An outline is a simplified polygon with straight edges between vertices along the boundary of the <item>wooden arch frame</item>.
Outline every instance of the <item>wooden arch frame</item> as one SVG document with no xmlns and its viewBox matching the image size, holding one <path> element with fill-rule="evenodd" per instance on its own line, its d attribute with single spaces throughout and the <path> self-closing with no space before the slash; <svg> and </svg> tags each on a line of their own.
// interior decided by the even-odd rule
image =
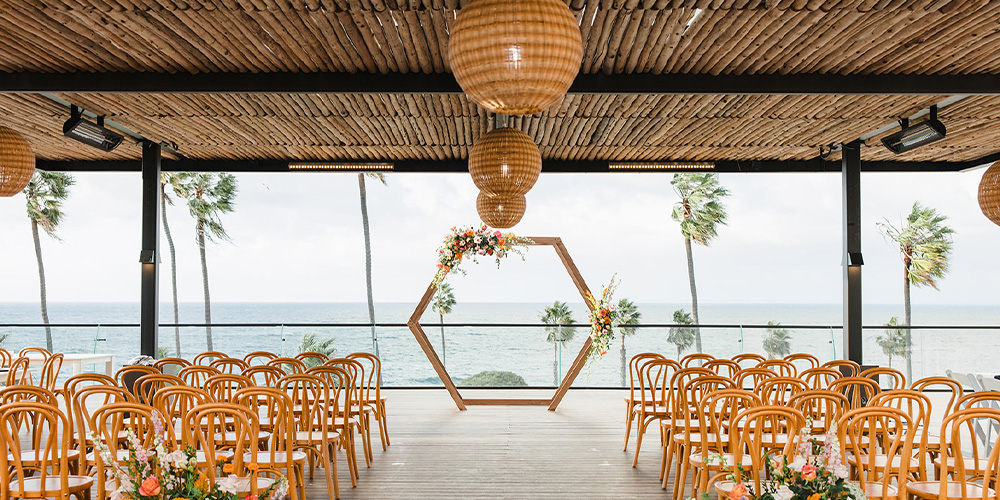
<svg viewBox="0 0 1000 500">
<path fill-rule="evenodd" d="M 407 323 L 409 328 L 456 404 L 459 410 L 466 410 L 468 405 L 547 405 L 550 412 L 555 410 L 582 369 L 587 359 L 593 341 L 588 335 L 581 349 L 551 399 L 467 399 L 462 397 L 421 326 L 419 320 L 430 304 L 438 288 L 432 281 Z M 528 246 L 549 246 L 553 247 L 587 306 L 590 307 L 588 297 L 590 291 L 560 238 L 556 237 L 531 237 Z"/>
</svg>

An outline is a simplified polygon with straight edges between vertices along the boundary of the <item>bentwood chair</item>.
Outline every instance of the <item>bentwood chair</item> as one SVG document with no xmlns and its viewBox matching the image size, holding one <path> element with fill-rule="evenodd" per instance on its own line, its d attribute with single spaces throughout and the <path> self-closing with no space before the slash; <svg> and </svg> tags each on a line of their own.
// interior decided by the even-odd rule
<svg viewBox="0 0 1000 500">
<path fill-rule="evenodd" d="M 850 360 L 832 360 L 821 365 L 822 368 L 831 368 L 840 371 L 844 377 L 856 377 L 860 375 L 861 369 L 859 364 Z"/>
<path fill-rule="evenodd" d="M 62 353 L 55 353 L 46 358 L 39 373 L 39 386 L 49 391 L 53 392 L 57 392 L 56 384 L 58 376 L 63 364 L 64 357 Z"/>
<path fill-rule="evenodd" d="M 135 383 L 141 376 L 149 374 L 160 374 L 159 370 L 150 366 L 133 365 L 129 366 L 125 366 L 117 371 L 114 376 L 117 385 L 135 394 Z"/>
<path fill-rule="evenodd" d="M 872 397 L 868 404 L 869 407 L 883 407 L 894 408 L 907 414 L 912 420 L 913 429 L 891 429 L 891 432 L 897 433 L 909 431 L 913 433 L 913 446 L 909 469 L 914 479 L 919 480 L 927 480 L 926 475 L 928 450 L 927 445 L 931 411 L 931 402 L 927 395 L 913 390 L 900 389 L 884 391 Z M 894 462 L 886 466 L 897 475 L 899 464 Z M 904 456 L 899 460 L 907 460 Z"/>
<path fill-rule="evenodd" d="M 108 449 L 108 457 L 116 463 L 108 463 L 101 453 L 95 451 L 88 458 L 95 466 L 97 480 L 97 499 L 104 500 L 121 485 L 113 473 L 109 482 L 101 481 L 116 465 L 129 457 L 129 451 L 117 437 L 130 431 L 140 445 L 146 449 L 153 449 L 155 445 L 155 426 L 153 422 L 155 409 L 144 404 L 128 403 L 113 403 L 96 409 L 91 417 L 90 427 L 95 430 L 95 435 Z M 173 426 L 164 426 L 163 440 L 168 444 L 175 443 Z M 161 418 L 158 413 L 155 418 Z"/>
<path fill-rule="evenodd" d="M 94 385 L 115 386 L 116 384 L 113 378 L 107 375 L 98 373 L 81 373 L 70 377 L 66 380 L 63 386 L 62 396 L 64 401 L 65 414 L 70 425 L 74 431 L 73 440 L 74 446 L 84 453 L 88 452 L 88 448 L 93 442 L 87 438 L 86 433 L 80 433 L 76 420 L 76 410 L 74 407 L 76 394 L 80 388 Z M 83 463 L 84 469 L 86 471 L 87 464 Z"/>
<path fill-rule="evenodd" d="M 640 404 L 635 409 L 636 430 L 637 434 L 635 455 L 632 467 L 636 467 L 644 435 L 650 424 L 654 422 L 665 422 L 672 418 L 671 396 L 670 381 L 681 370 L 678 361 L 662 358 L 660 359 L 650 359 L 637 365 L 637 376 L 640 380 L 639 394 L 640 398 Z M 661 446 L 673 428 L 671 425 L 664 427 L 660 425 Z M 690 370 L 709 375 L 713 374 L 709 370 L 695 368 Z"/>
<path fill-rule="evenodd" d="M 136 402 L 133 395 L 124 389 L 113 385 L 94 384 L 82 387 L 78 386 L 72 395 L 72 419 L 75 429 L 74 437 L 82 456 L 82 466 L 85 471 L 94 465 L 88 458 L 88 454 L 93 448 L 94 443 L 88 434 L 96 433 L 96 429 L 91 428 L 91 419 L 94 409 L 116 403 Z M 124 441 L 125 435 L 118 435 L 119 441 Z"/>
<path fill-rule="evenodd" d="M 778 376 L 775 371 L 765 368 L 756 367 L 742 370 L 738 373 L 735 379 L 735 382 L 738 387 L 753 391 L 757 387 L 765 380 Z"/>
<path fill-rule="evenodd" d="M 714 356 L 704 353 L 693 353 L 683 357 L 680 361 L 680 363 L 684 368 L 691 367 L 701 367 L 706 362 L 716 359 Z"/>
<path fill-rule="evenodd" d="M 13 358 L 11 353 L 5 349 L 0 348 L 0 368 L 5 368 L 9 367 L 14 358 Z"/>
<path fill-rule="evenodd" d="M 806 369 L 819 368 L 820 364 L 818 358 L 813 355 L 805 353 L 793 353 L 785 356 L 783 359 L 792 363 L 802 362 L 795 366 L 806 365 L 804 369 L 799 369 L 799 374 Z"/>
<path fill-rule="evenodd" d="M 253 365 L 246 369 L 241 374 L 253 381 L 254 385 L 261 387 L 276 387 L 277 381 L 287 373 L 276 367 L 263 365 Z"/>
<path fill-rule="evenodd" d="M 758 364 L 756 368 L 768 369 L 774 372 L 777 376 L 784 377 L 797 377 L 797 370 L 794 364 L 783 359 L 769 359 L 771 360 L 766 360 Z"/>
<path fill-rule="evenodd" d="M 304 464 L 307 457 L 306 453 L 293 450 L 296 430 L 294 420 L 292 400 L 289 395 L 276 389 L 265 387 L 249 387 L 238 391 L 233 399 L 236 404 L 249 408 L 260 417 L 261 431 L 270 432 L 270 437 L 264 450 L 247 451 L 244 456 L 244 461 L 275 471 L 283 470 L 288 480 L 292 500 L 305 499 L 304 482 Z"/>
<path fill-rule="evenodd" d="M 850 408 L 850 401 L 841 393 L 823 389 L 809 389 L 792 396 L 788 402 L 788 406 L 800 412 L 812 421 L 812 427 L 810 431 L 812 435 L 822 435 L 829 431 Z"/>
<path fill-rule="evenodd" d="M 289 357 L 278 357 L 267 362 L 266 365 L 276 367 L 289 374 L 294 373 L 305 373 L 307 369 L 306 365 L 300 360 Z"/>
<path fill-rule="evenodd" d="M 188 366 L 192 366 L 191 362 L 185 359 L 177 357 L 168 357 L 166 358 L 162 358 L 154 362 L 153 367 L 160 371 L 161 373 L 178 376 L 180 370 Z"/>
<path fill-rule="evenodd" d="M 206 381 L 212 376 L 221 375 L 220 371 L 212 367 L 200 365 L 192 365 L 181 369 L 178 373 L 178 376 L 184 381 L 186 385 L 193 387 L 204 387 Z"/>
<path fill-rule="evenodd" d="M 362 439 L 363 451 L 366 467 L 370 467 L 373 456 L 371 441 L 370 421 L 373 410 L 361 403 L 361 390 L 362 382 L 365 378 L 365 367 L 357 359 L 345 358 L 330 358 L 321 366 L 338 366 L 343 368 L 350 374 L 351 386 L 351 403 L 349 413 L 352 424 Z M 312 369 L 306 373 L 310 373 Z"/>
<path fill-rule="evenodd" d="M 960 409 L 958 403 L 963 394 L 964 390 L 960 382 L 950 377 L 933 376 L 920 379 L 911 384 L 910 389 L 922 392 L 949 392 L 949 398 L 946 404 L 932 406 L 930 420 L 934 422 L 943 421 L 944 417 Z M 928 430 L 926 450 L 932 460 L 938 456 L 942 448 L 942 437 L 939 433 L 937 428 L 932 428 Z"/>
<path fill-rule="evenodd" d="M 1000 500 L 1000 488 L 997 483 L 1000 476 L 1000 433 L 993 442 L 985 443 L 993 447 L 983 446 L 975 430 L 983 426 L 1000 425 L 1000 409 L 975 407 L 962 409 L 945 417 L 941 427 L 942 445 L 941 454 L 949 459 L 953 465 L 950 474 L 941 474 L 940 479 L 936 481 L 913 481 L 906 484 L 906 492 L 924 500 Z"/>
<path fill-rule="evenodd" d="M 716 374 L 722 376 L 732 379 L 735 379 L 737 374 L 741 369 L 738 363 L 728 359 L 717 359 L 706 362 L 703 367 L 710 370 Z"/>
<path fill-rule="evenodd" d="M 767 358 L 759 354 L 753 353 L 741 353 L 730 358 L 735 362 L 743 369 L 756 367 L 761 362 L 766 361 Z"/>
<path fill-rule="evenodd" d="M 296 416 L 294 420 L 296 426 L 294 450 L 306 452 L 310 461 L 310 480 L 314 474 L 316 462 L 323 463 L 329 498 L 339 498 L 339 484 L 337 476 L 337 450 L 342 442 L 341 433 L 331 426 L 331 415 L 341 415 L 342 420 L 346 414 L 343 408 L 337 408 L 339 398 L 335 399 L 336 389 L 331 394 L 331 388 L 326 378 L 309 374 L 289 374 L 278 381 L 277 388 L 291 397 Z M 352 485 L 357 486 L 356 464 L 350 459 L 352 454 L 348 453 L 349 469 Z M 348 387 L 347 373 L 340 369 L 334 369 L 338 374 L 339 387 Z"/>
<path fill-rule="evenodd" d="M 293 357 L 301 361 L 309 368 L 323 364 L 330 359 L 327 355 L 315 352 L 302 352 Z"/>
<path fill-rule="evenodd" d="M 729 448 L 730 433 L 740 431 L 731 427 L 733 417 L 748 409 L 762 406 L 764 402 L 756 395 L 742 389 L 724 389 L 708 393 L 699 404 L 698 419 L 701 435 L 705 437 L 701 449 L 691 455 L 690 461 L 693 472 L 693 498 L 698 498 L 700 493 L 707 493 L 708 482 L 712 474 L 720 472 L 725 467 L 735 467 L 734 457 Z M 740 466 L 750 466 L 749 457 L 743 456 Z M 683 484 L 677 482 L 678 487 L 683 488 Z M 661 486 L 666 488 L 666 479 Z M 714 460 L 717 455 L 722 461 Z"/>
<path fill-rule="evenodd" d="M 688 380 L 686 384 L 679 388 L 680 396 L 678 402 L 683 398 L 683 403 L 678 404 L 688 407 L 684 413 L 684 420 L 683 429 L 672 434 L 678 466 L 675 484 L 680 485 L 682 490 L 687 478 L 687 474 L 691 467 L 691 458 L 695 451 L 706 447 L 713 440 L 706 430 L 701 429 L 701 405 L 708 395 L 716 391 L 736 388 L 732 380 L 726 377 L 714 376 L 703 376 Z M 675 489 L 675 498 L 680 500 L 684 497 Z"/>
<path fill-rule="evenodd" d="M 856 468 L 860 487 L 868 499 L 894 499 L 905 500 L 906 485 L 909 477 L 914 449 L 915 426 L 910 416 L 904 411 L 895 408 L 883 407 L 864 407 L 851 410 L 841 418 L 838 424 L 838 438 L 841 444 L 844 464 L 850 464 Z"/>
<path fill-rule="evenodd" d="M 365 352 L 348 354 L 347 358 L 357 361 L 364 366 L 365 380 L 359 385 L 363 390 L 359 400 L 361 404 L 371 407 L 379 427 L 380 437 L 384 451 L 390 444 L 387 428 L 386 398 L 381 395 L 381 359 L 374 354 Z"/>
<path fill-rule="evenodd" d="M 89 500 L 93 480 L 90 476 L 71 475 L 69 462 L 72 449 L 72 431 L 65 416 L 56 406 L 30 401 L 22 401 L 0 406 L 0 499 L 19 499 L 53 497 L 66 498 L 72 494 L 82 500 Z M 32 436 L 36 446 L 31 450 L 22 448 L 22 438 L 27 435 Z M 26 422 L 31 422 L 31 428 L 26 427 Z"/>
<path fill-rule="evenodd" d="M 257 451 L 260 433 L 259 416 L 247 407 L 231 403 L 211 403 L 195 407 L 185 416 L 183 427 L 184 443 L 201 451 L 199 462 L 204 458 L 204 463 L 199 463 L 198 467 L 207 478 L 209 484 L 216 483 L 219 464 L 216 459 L 220 456 L 231 456 L 233 473 L 236 477 L 236 491 L 239 498 L 250 494 L 256 496 L 259 491 L 268 488 L 275 480 L 260 476 L 246 468 L 246 460 L 247 452 Z"/>
<path fill-rule="evenodd" d="M 241 375 L 225 374 L 221 374 L 210 377 L 205 381 L 204 388 L 216 402 L 229 402 L 234 401 L 235 394 L 240 390 L 248 388 L 253 386 L 253 382 L 248 378 Z"/>
<path fill-rule="evenodd" d="M 164 420 L 166 425 L 175 429 L 174 435 L 175 441 L 180 442 L 183 433 L 178 431 L 183 422 L 184 417 L 197 406 L 212 402 L 211 396 L 205 391 L 199 388 L 183 385 L 181 386 L 167 386 L 157 391 L 152 397 L 151 406 L 158 411 Z"/>
<path fill-rule="evenodd" d="M 48 350 L 41 347 L 24 347 L 19 352 L 19 357 L 27 357 L 31 354 L 38 354 L 43 360 L 48 358 L 53 354 Z"/>
<path fill-rule="evenodd" d="M 228 358 L 229 356 L 225 353 L 217 351 L 206 351 L 196 355 L 193 359 L 193 364 L 196 365 L 208 366 L 213 360 Z"/>
<path fill-rule="evenodd" d="M 728 448 L 732 456 L 732 463 L 750 463 L 737 472 L 736 480 L 719 481 L 730 473 L 724 471 L 716 474 L 707 484 L 706 490 L 714 486 L 720 497 L 726 497 L 738 482 L 746 482 L 750 489 L 758 494 L 764 491 L 766 468 L 766 458 L 769 452 L 774 451 L 777 456 L 784 456 L 790 459 L 797 443 L 792 439 L 785 439 L 784 445 L 779 445 L 775 439 L 776 434 L 772 429 L 784 429 L 787 436 L 796 436 L 805 422 L 803 415 L 796 410 L 783 406 L 765 405 L 744 410 L 731 419 Z"/>
<path fill-rule="evenodd" d="M 676 455 L 678 472 L 683 464 L 680 448 L 686 432 L 695 432 L 694 428 L 688 426 L 691 416 L 697 412 L 697 401 L 688 400 L 685 391 L 691 381 L 705 377 L 717 377 L 714 373 L 705 368 L 695 367 L 677 369 L 674 373 L 666 372 L 662 374 L 661 380 L 657 381 L 658 394 L 662 396 L 664 411 L 653 415 L 654 419 L 659 421 L 661 433 L 661 469 L 664 478 L 669 476 Z M 633 467 L 637 467 L 641 438 L 637 443 L 636 455 L 633 461 Z M 640 439 L 644 434 L 639 434 Z"/>
<path fill-rule="evenodd" d="M 879 377 L 885 376 L 890 381 L 890 390 L 906 389 L 905 377 L 901 371 L 888 367 L 873 367 L 861 372 L 859 376 L 873 379 L 881 386 L 883 385 Z"/>
<path fill-rule="evenodd" d="M 147 374 L 138 378 L 135 383 L 135 397 L 140 403 L 149 405 L 156 392 L 168 386 L 174 386 L 185 385 L 183 380 L 179 377 L 160 373 L 154 374 Z"/>
<path fill-rule="evenodd" d="M 653 360 L 665 359 L 663 354 L 648 352 L 634 355 L 629 361 L 628 365 L 629 381 L 629 395 L 625 397 L 626 417 L 625 437 L 623 451 L 627 451 L 627 447 L 633 422 L 640 409 L 652 404 L 652 394 L 653 388 L 646 386 L 644 374 L 645 364 Z"/>
<path fill-rule="evenodd" d="M 761 382 L 753 391 L 758 395 L 765 404 L 776 405 L 787 405 L 792 397 L 801 392 L 808 390 L 808 386 L 805 382 L 798 378 L 792 377 L 772 377 Z"/>
<path fill-rule="evenodd" d="M 249 366 L 253 366 L 265 364 L 269 361 L 278 357 L 276 354 L 265 351 L 255 351 L 245 355 L 243 359 Z"/>
<path fill-rule="evenodd" d="M 6 378 L 5 385 L 8 386 L 23 384 L 30 384 L 31 380 L 30 370 L 29 372 L 30 360 L 28 357 L 21 356 L 13 360 L 9 367 Z"/>
<path fill-rule="evenodd" d="M 805 370 L 799 374 L 799 378 L 803 380 L 811 389 L 825 389 L 835 380 L 844 376 L 839 370 L 831 368 L 821 368 L 813 368 Z"/>
<path fill-rule="evenodd" d="M 309 369 L 306 373 L 323 377 L 330 385 L 331 397 L 342 395 L 348 402 L 342 406 L 346 409 L 346 422 L 331 423 L 331 428 L 336 428 L 344 437 L 343 445 L 351 447 L 350 453 L 354 453 L 355 438 L 354 431 L 361 439 L 363 455 L 366 462 L 366 467 L 370 467 L 372 458 L 370 439 L 370 431 L 368 425 L 368 413 L 364 413 L 359 403 L 359 394 L 356 381 L 363 377 L 362 368 L 357 362 L 343 358 L 329 359 L 326 364 Z M 341 382 L 339 372 L 330 369 L 342 370 L 345 375 L 347 386 L 338 386 Z"/>
<path fill-rule="evenodd" d="M 209 364 L 210 367 L 215 368 L 223 374 L 241 374 L 245 369 L 249 368 L 249 364 L 242 360 L 237 358 L 219 358 L 221 359 L 216 359 Z"/>
<path fill-rule="evenodd" d="M 840 392 L 849 398 L 852 409 L 864 407 L 870 399 L 882 390 L 875 381 L 869 378 L 863 377 L 842 377 L 832 382 L 828 387 L 829 390 Z"/>
</svg>

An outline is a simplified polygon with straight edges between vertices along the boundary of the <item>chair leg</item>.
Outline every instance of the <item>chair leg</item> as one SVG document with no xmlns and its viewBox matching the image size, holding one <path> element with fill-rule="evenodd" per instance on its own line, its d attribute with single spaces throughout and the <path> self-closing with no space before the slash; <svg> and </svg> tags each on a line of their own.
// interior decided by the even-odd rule
<svg viewBox="0 0 1000 500">
<path fill-rule="evenodd" d="M 641 448 L 641 445 L 645 431 L 646 431 L 649 424 L 653 419 L 651 418 L 644 418 L 638 423 L 637 432 L 637 438 L 636 449 L 634 458 L 632 466 L 633 468 L 637 467 L 637 464 Z M 639 415 L 642 417 L 642 414 Z"/>
<path fill-rule="evenodd" d="M 623 451 L 627 451 L 627 447 L 629 440 L 632 424 L 632 422 L 635 417 L 635 408 L 634 404 L 630 401 L 626 401 L 626 424 Z"/>
<path fill-rule="evenodd" d="M 352 487 L 357 487 L 357 481 L 360 477 L 357 461 L 356 450 L 354 444 L 353 434 L 349 431 L 344 433 L 345 438 L 343 444 L 348 461 L 351 474 Z"/>
<path fill-rule="evenodd" d="M 687 468 L 688 462 L 687 460 L 688 446 L 683 443 L 678 443 L 677 450 L 677 476 L 675 481 L 674 494 L 675 500 L 683 500 L 683 495 L 687 479 Z"/>
<path fill-rule="evenodd" d="M 371 462 L 373 458 L 373 453 L 371 441 L 371 435 L 370 418 L 366 413 L 363 417 L 362 422 L 363 433 L 362 437 L 364 440 L 363 445 L 365 454 L 366 464 L 367 468 L 371 466 Z"/>
<path fill-rule="evenodd" d="M 381 420 L 382 430 L 385 435 L 385 440 L 386 446 L 390 446 L 391 444 L 387 428 L 387 416 L 386 407 L 383 401 L 378 401 L 377 404 L 379 411 L 381 415 Z"/>
<path fill-rule="evenodd" d="M 666 431 L 665 442 L 665 456 L 661 459 L 664 463 L 664 467 L 661 487 L 663 489 L 667 488 L 667 484 L 672 467 L 675 444 L 673 438 L 672 428 Z"/>
<path fill-rule="evenodd" d="M 324 462 L 329 466 L 325 467 L 328 496 L 331 496 L 335 499 L 339 499 L 339 483 L 337 475 L 337 455 L 336 451 L 331 444 L 327 443 L 322 447 L 322 451 Z"/>
<path fill-rule="evenodd" d="M 376 405 L 375 417 L 378 424 L 381 443 L 383 451 L 386 451 L 388 443 L 387 444 L 385 429 L 384 421 L 384 417 L 378 409 Z"/>
</svg>

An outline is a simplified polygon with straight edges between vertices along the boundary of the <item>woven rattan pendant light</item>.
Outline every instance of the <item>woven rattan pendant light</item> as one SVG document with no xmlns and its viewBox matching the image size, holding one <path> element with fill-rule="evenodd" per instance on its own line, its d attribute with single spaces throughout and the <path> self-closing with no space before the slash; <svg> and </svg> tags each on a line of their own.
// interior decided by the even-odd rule
<svg viewBox="0 0 1000 500">
<path fill-rule="evenodd" d="M 526 206 L 526 199 L 524 195 L 508 197 L 495 196 L 490 196 L 480 191 L 476 203 L 477 211 L 482 221 L 489 226 L 499 229 L 505 229 L 510 228 L 517 224 L 522 218 L 525 212 Z"/>
<path fill-rule="evenodd" d="M 978 201 L 981 209 L 984 215 L 995 224 L 1000 225 L 1000 160 L 986 170 L 980 182 L 978 193 Z"/>
<path fill-rule="evenodd" d="M 21 192 L 27 185 L 35 171 L 35 157 L 28 142 L 18 133 L 8 127 L 0 127 L 0 197 L 11 197 Z"/>
<path fill-rule="evenodd" d="M 469 169 L 475 185 L 488 196 L 512 197 L 526 194 L 536 182 L 541 171 L 541 157 L 539 149 L 527 134 L 515 128 L 503 127 L 495 129 L 480 137 L 469 153 Z"/>
<path fill-rule="evenodd" d="M 452 72 L 465 93 L 477 103 L 495 113 L 520 115 L 537 113 L 549 107 L 565 94 L 579 71 L 582 58 L 582 45 L 580 28 L 568 6 L 562 0 L 472 0 L 460 10 L 449 40 L 449 56 Z"/>
</svg>

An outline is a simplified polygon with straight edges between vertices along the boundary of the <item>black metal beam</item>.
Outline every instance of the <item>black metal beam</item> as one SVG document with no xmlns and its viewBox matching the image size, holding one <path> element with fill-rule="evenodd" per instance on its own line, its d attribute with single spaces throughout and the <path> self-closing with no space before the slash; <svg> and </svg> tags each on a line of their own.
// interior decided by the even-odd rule
<svg viewBox="0 0 1000 500">
<path fill-rule="evenodd" d="M 407 94 L 460 93 L 461 89 L 451 73 L 421 73 L 397 74 L 316 72 L 312 73 L 273 72 L 269 73 L 240 73 L 226 72 L 193 74 L 181 73 L 59 73 L 14 72 L 0 74 L 0 93 L 76 92 L 131 93 L 373 93 Z M 728 75 L 631 73 L 627 74 L 579 74 L 568 93 L 597 94 L 715 94 L 840 95 L 854 94 L 877 95 L 1000 95 L 1000 74 L 924 75 L 879 74 L 873 75 L 781 74 Z"/>
<path fill-rule="evenodd" d="M 862 269 L 860 260 L 861 256 L 861 170 L 862 164 L 860 155 L 861 143 L 854 142 L 844 145 L 842 158 L 843 204 L 843 272 L 844 276 L 843 293 L 843 358 L 863 364 L 862 297 Z"/>
<path fill-rule="evenodd" d="M 161 148 L 159 144 L 144 140 L 142 144 L 143 152 L 141 165 L 142 181 L 141 250 L 140 254 L 141 270 L 140 349 L 141 354 L 156 357 L 158 345 L 158 304 L 159 233 L 161 184 Z"/>
<path fill-rule="evenodd" d="M 284 172 L 316 172 L 312 170 L 290 170 L 288 160 L 211 160 L 189 159 L 174 160 L 164 159 L 162 165 L 162 171 L 169 172 L 185 171 L 251 173 Z M 724 160 L 715 162 L 715 168 L 705 170 L 723 173 L 783 173 L 838 172 L 842 170 L 840 161 L 808 160 L 750 160 L 744 161 Z M 955 172 L 993 161 L 987 158 L 966 162 L 943 162 L 927 161 L 919 162 L 885 161 L 864 162 L 862 172 Z M 41 170 L 75 172 L 137 172 L 142 170 L 140 163 L 132 160 L 37 160 L 36 167 Z M 459 173 L 468 171 L 467 161 L 460 159 L 443 160 L 371 160 L 372 163 L 393 163 L 393 173 Z M 608 160 L 543 160 L 543 172 L 554 173 L 655 173 L 664 171 L 650 170 L 612 170 Z M 359 163 L 365 160 L 341 160 L 345 163 Z M 365 171 L 363 165 L 356 170 L 341 170 L 345 172 Z M 325 162 L 332 160 L 315 160 Z"/>
</svg>

